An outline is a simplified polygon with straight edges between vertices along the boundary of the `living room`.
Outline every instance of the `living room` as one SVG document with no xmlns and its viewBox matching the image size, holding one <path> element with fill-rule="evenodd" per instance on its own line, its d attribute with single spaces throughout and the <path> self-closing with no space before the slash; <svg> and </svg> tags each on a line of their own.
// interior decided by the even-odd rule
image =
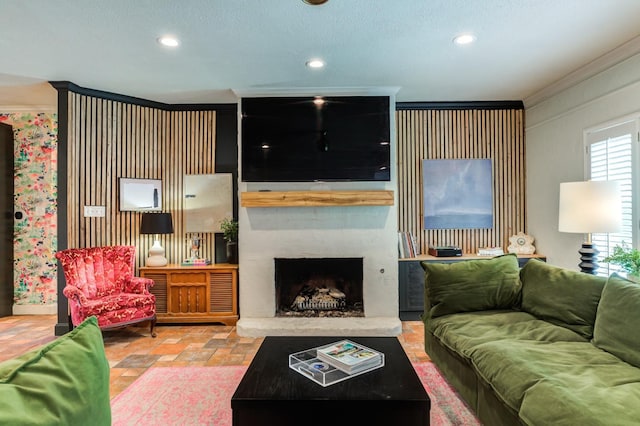
<svg viewBox="0 0 640 426">
<path fill-rule="evenodd" d="M 557 232 L 559 183 L 585 180 L 584 132 L 612 125 L 618 120 L 638 119 L 640 92 L 640 41 L 633 25 L 593 53 L 584 52 L 573 68 L 561 68 L 562 78 L 552 79 L 545 85 L 522 90 L 523 96 L 469 96 L 407 97 L 405 88 L 391 95 L 395 101 L 392 110 L 393 158 L 397 173 L 388 184 L 327 184 L 317 189 L 343 190 L 393 190 L 394 207 L 297 208 L 281 217 L 286 208 L 256 210 L 240 207 L 241 193 L 265 189 L 282 190 L 284 185 L 252 185 L 236 180 L 234 187 L 234 212 L 240 223 L 239 306 L 240 320 L 254 318 L 251 324 L 273 315 L 271 304 L 252 300 L 258 276 L 273 275 L 270 264 L 264 269 L 251 269 L 251 263 L 269 262 L 285 253 L 284 246 L 304 252 L 296 238 L 317 240 L 323 237 L 302 232 L 309 213 L 316 229 L 331 228 L 338 235 L 345 227 L 327 224 L 332 219 L 353 227 L 326 251 L 344 246 L 344 256 L 351 256 L 354 250 L 343 242 L 362 240 L 360 229 L 385 228 L 380 239 L 385 241 L 380 259 L 365 268 L 378 285 L 370 294 L 394 295 L 389 306 L 371 307 L 379 318 L 393 318 L 391 332 L 398 333 L 397 306 L 397 231 L 413 232 L 423 253 L 430 244 L 456 244 L 469 254 L 486 245 L 507 247 L 509 236 L 521 231 L 534 237 L 537 252 L 545 255 L 549 264 L 576 270 L 583 234 Z M 137 266 L 143 265 L 153 239 L 139 234 L 139 214 L 118 212 L 116 182 L 119 177 L 162 178 L 166 184 L 166 210 L 173 214 L 175 232 L 160 239 L 173 264 L 188 256 L 188 246 L 182 223 L 182 175 L 204 173 L 229 173 L 238 178 L 238 135 L 237 94 L 227 90 L 233 101 L 209 101 L 204 92 L 169 103 L 103 84 L 97 69 L 95 79 L 83 81 L 59 74 L 36 83 L 0 89 L 2 121 L 14 125 L 23 139 L 20 180 L 16 179 L 16 211 L 25 214 L 16 224 L 22 238 L 14 243 L 15 270 L 12 315 L 56 315 L 55 335 L 68 331 L 66 302 L 61 293 L 65 281 L 56 274 L 54 253 L 59 248 L 109 244 L 134 244 L 138 249 Z M 444 150 L 430 158 L 466 157 L 465 146 L 474 154 L 492 138 L 502 141 L 487 149 L 495 162 L 500 147 L 505 160 L 499 162 L 496 188 L 508 188 L 508 193 L 495 192 L 501 226 L 491 231 L 425 231 L 420 224 L 420 168 L 410 162 L 427 158 L 421 150 L 438 140 Z M 105 140 L 131 142 L 126 161 L 105 161 L 101 145 Z M 223 263 L 224 244 L 219 235 L 202 234 L 204 256 Z M 349 84 L 333 84 L 325 89 L 327 96 L 350 87 L 350 93 L 369 93 L 353 78 Z M 84 218 L 80 210 L 83 205 L 105 205 L 108 213 L 106 218 Z M 25 89 L 36 90 L 49 102 L 22 105 L 17 101 Z M 251 91 L 240 85 L 237 93 L 270 94 L 279 92 L 260 80 Z M 278 241 L 280 252 L 258 260 L 256 252 L 264 249 L 266 233 L 269 242 Z M 473 125 L 485 133 L 462 143 L 448 132 L 461 131 L 465 136 Z M 260 215 L 279 215 L 271 225 L 285 229 L 279 236 L 272 234 Z M 60 149 L 66 137 L 67 146 L 87 149 L 64 158 Z M 440 133 L 427 134 L 422 123 L 442 123 Z M 305 13 L 334 11 L 332 1 Z M 374 225 L 356 223 L 360 214 Z M 53 88 L 47 81 L 69 80 Z M 292 8 L 314 8 L 301 2 Z M 317 78 L 311 77 L 311 87 L 317 87 Z M 283 189 L 299 189 L 300 185 L 289 185 Z M 61 213 L 61 205 L 74 206 Z M 501 99 L 516 99 L 515 104 Z M 37 174 L 36 184 L 29 179 Z"/>
</svg>

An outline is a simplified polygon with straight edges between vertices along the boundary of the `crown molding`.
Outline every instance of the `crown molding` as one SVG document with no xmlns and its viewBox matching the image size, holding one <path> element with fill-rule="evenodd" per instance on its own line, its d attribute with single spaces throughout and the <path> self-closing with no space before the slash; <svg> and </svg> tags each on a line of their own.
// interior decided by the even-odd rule
<svg viewBox="0 0 640 426">
<path fill-rule="evenodd" d="M 634 38 L 587 64 L 570 73 L 539 91 L 527 97 L 523 101 L 526 108 L 530 108 L 565 90 L 578 84 L 626 60 L 640 52 L 640 36 Z"/>
<path fill-rule="evenodd" d="M 221 113 L 227 112 L 231 112 L 235 113 L 237 109 L 237 103 L 225 104 L 170 104 L 148 100 L 141 98 L 94 89 L 82 87 L 68 81 L 50 81 L 49 84 L 56 89 L 58 93 L 70 91 L 82 95 L 120 102 L 169 111 L 193 111 L 214 110 Z"/>
<path fill-rule="evenodd" d="M 57 106 L 51 105 L 0 105 L 0 113 L 16 113 L 29 112 L 57 113 Z"/>
<path fill-rule="evenodd" d="M 443 102 L 400 102 L 396 103 L 396 110 L 465 110 L 480 109 L 487 110 L 510 109 L 524 109 L 523 101 L 507 100 L 502 101 L 465 101 Z"/>
<path fill-rule="evenodd" d="M 233 93 L 239 98 L 246 97 L 277 97 L 300 96 L 395 96 L 401 87 L 394 86 L 383 86 L 379 87 L 292 87 L 288 88 L 278 87 L 268 88 L 270 87 L 258 88 L 232 89 Z"/>
</svg>

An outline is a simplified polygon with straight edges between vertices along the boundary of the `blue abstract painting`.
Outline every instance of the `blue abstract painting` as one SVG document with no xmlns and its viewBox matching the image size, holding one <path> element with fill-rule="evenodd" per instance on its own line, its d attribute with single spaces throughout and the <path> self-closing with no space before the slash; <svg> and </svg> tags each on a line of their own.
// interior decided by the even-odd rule
<svg viewBox="0 0 640 426">
<path fill-rule="evenodd" d="M 439 159 L 437 160 L 423 160 L 423 195 L 424 229 L 480 229 L 493 227 L 492 159 Z"/>
</svg>

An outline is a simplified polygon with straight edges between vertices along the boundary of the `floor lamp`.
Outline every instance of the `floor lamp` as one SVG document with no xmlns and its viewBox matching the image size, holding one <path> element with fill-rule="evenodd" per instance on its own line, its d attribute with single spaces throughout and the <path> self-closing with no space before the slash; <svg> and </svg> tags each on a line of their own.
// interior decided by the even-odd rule
<svg viewBox="0 0 640 426">
<path fill-rule="evenodd" d="M 560 184 L 559 211 L 559 232 L 581 233 L 586 234 L 586 240 L 579 251 L 581 261 L 578 265 L 583 273 L 596 274 L 597 266 L 597 257 L 598 251 L 592 242 L 591 237 L 592 233 L 606 233 L 619 232 L 622 225 L 622 208 L 620 187 L 618 181 L 586 181 L 582 182 L 568 182 Z"/>
<path fill-rule="evenodd" d="M 146 266 L 166 266 L 168 262 L 165 256 L 165 250 L 160 244 L 158 237 L 159 234 L 169 234 L 173 233 L 172 217 L 170 213 L 143 213 L 141 221 L 140 230 L 141 234 L 154 234 L 154 244 L 149 250 L 148 257 L 146 261 Z"/>
</svg>

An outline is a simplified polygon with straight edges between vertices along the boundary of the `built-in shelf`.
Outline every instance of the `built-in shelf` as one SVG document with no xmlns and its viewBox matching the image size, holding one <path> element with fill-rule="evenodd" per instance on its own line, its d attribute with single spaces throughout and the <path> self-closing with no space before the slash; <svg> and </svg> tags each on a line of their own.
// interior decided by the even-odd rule
<svg viewBox="0 0 640 426">
<path fill-rule="evenodd" d="M 394 192 L 386 190 L 351 190 L 349 191 L 270 191 L 242 192 L 240 203 L 242 207 L 303 207 L 326 206 L 390 206 L 394 204 Z"/>
</svg>

